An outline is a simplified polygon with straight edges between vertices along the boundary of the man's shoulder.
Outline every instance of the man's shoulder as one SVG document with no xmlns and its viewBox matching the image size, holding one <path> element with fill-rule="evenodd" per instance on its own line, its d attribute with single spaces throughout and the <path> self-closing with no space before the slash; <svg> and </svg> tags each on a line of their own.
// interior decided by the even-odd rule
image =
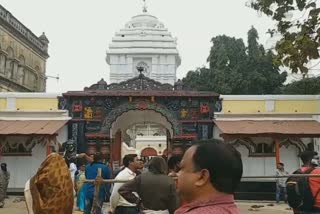
<svg viewBox="0 0 320 214">
<path fill-rule="evenodd" d="M 107 166 L 101 163 L 94 163 L 89 165 L 85 168 L 88 170 L 88 169 L 91 170 L 95 170 L 101 168 L 102 171 L 107 171 L 109 172 L 110 170 Z"/>
<path fill-rule="evenodd" d="M 311 173 L 314 174 L 320 174 L 320 167 L 319 169 L 318 167 L 314 169 Z"/>
<path fill-rule="evenodd" d="M 125 178 L 130 176 L 130 174 L 127 168 L 124 168 L 124 169 L 120 171 L 116 177 L 116 179 L 120 179 Z"/>
<path fill-rule="evenodd" d="M 198 213 L 205 214 L 217 213 L 222 214 L 240 214 L 240 212 L 236 205 L 235 204 L 232 206 L 214 205 L 206 205 L 194 207 L 193 208 L 183 207 L 177 210 L 178 211 L 174 213 L 177 214 L 186 214 L 184 213 L 191 214 L 200 214 Z"/>
<path fill-rule="evenodd" d="M 94 163 L 90 165 L 98 168 L 106 169 L 109 169 L 105 164 L 101 163 Z"/>
<path fill-rule="evenodd" d="M 320 168 L 318 167 L 314 168 L 313 169 L 310 173 L 311 174 L 320 174 Z M 310 169 L 312 168 L 310 167 L 301 167 L 301 168 L 296 171 L 298 171 L 305 172 Z"/>
</svg>

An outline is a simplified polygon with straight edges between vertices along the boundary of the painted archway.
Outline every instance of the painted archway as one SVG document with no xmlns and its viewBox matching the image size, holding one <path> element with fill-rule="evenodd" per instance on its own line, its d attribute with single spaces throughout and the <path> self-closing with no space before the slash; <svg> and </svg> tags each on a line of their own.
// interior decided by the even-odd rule
<svg viewBox="0 0 320 214">
<path fill-rule="evenodd" d="M 307 146 L 303 143 L 301 139 L 297 138 L 289 138 L 287 139 L 286 139 L 280 142 L 280 147 L 284 147 L 288 148 L 290 146 L 294 146 L 299 150 L 297 151 L 302 152 L 306 150 L 307 148 Z"/>
<path fill-rule="evenodd" d="M 127 130 L 130 127 L 136 124 L 144 124 L 149 123 L 158 124 L 158 125 L 163 127 L 169 131 L 171 137 L 172 135 L 173 137 L 173 129 L 172 124 L 168 121 L 166 117 L 159 113 L 151 110 L 140 111 L 138 110 L 131 110 L 124 113 L 117 118 L 112 124 L 110 130 L 110 136 L 113 138 L 115 134 L 115 131 L 120 130 L 123 132 Z"/>
<path fill-rule="evenodd" d="M 254 154 L 256 151 L 256 147 L 257 147 L 255 143 L 249 138 L 240 138 L 235 140 L 229 143 L 234 147 L 243 146 L 248 150 L 249 154 L 250 155 Z"/>
<path fill-rule="evenodd" d="M 138 150 L 143 151 L 144 148 L 148 148 L 153 142 L 158 141 L 157 145 L 161 144 L 161 148 L 166 149 L 164 148 L 170 147 L 169 143 L 171 138 L 175 135 L 175 132 L 179 132 L 179 125 L 177 121 L 174 116 L 168 110 L 164 110 L 156 104 L 144 102 L 146 103 L 141 103 L 133 105 L 123 105 L 119 108 L 123 111 L 119 111 L 116 109 L 110 112 L 106 118 L 105 124 L 106 124 L 103 128 L 105 132 L 109 134 L 110 138 L 112 139 L 111 150 L 111 160 L 113 165 L 113 169 L 117 169 L 121 163 L 122 151 L 122 144 L 124 141 L 126 134 L 128 134 L 127 129 L 133 125 L 138 124 L 153 123 L 161 126 L 164 130 L 165 135 L 166 139 L 160 139 L 163 136 L 155 136 L 150 139 L 146 139 L 141 142 L 142 139 L 139 140 L 140 142 L 138 147 L 133 146 Z M 150 156 L 157 156 L 158 154 L 156 148 L 154 155 L 147 155 Z M 133 140 L 136 135 L 136 133 L 133 133 Z M 150 141 L 150 143 L 142 142 L 144 141 Z M 159 139 L 154 139 L 155 138 L 159 138 Z M 148 108 L 145 106 L 149 106 Z"/>
<path fill-rule="evenodd" d="M 140 100 L 140 101 L 133 102 L 129 102 L 121 105 L 114 109 L 109 113 L 105 119 L 102 129 L 104 132 L 109 133 L 113 125 L 113 124 L 117 119 L 119 117 L 123 114 L 127 112 L 132 110 L 141 111 L 153 111 L 158 113 L 165 117 L 167 121 L 171 124 L 172 128 L 172 133 L 171 137 L 172 137 L 180 135 L 181 131 L 181 125 L 178 121 L 175 115 L 164 106 L 158 103 L 148 101 L 144 100 Z"/>
</svg>

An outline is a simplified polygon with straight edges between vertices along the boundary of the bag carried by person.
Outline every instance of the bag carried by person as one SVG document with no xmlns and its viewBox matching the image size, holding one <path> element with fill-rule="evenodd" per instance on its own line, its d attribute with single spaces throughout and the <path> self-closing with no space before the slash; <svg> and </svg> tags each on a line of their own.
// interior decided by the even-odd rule
<svg viewBox="0 0 320 214">
<path fill-rule="evenodd" d="M 289 177 L 286 182 L 287 198 L 289 206 L 294 209 L 304 210 L 305 211 L 312 210 L 314 206 L 315 202 L 315 198 L 312 193 L 309 183 L 309 177 Z M 311 167 L 311 168 L 305 171 L 304 172 L 300 169 L 294 172 L 293 174 L 309 174 L 315 169 Z"/>
</svg>

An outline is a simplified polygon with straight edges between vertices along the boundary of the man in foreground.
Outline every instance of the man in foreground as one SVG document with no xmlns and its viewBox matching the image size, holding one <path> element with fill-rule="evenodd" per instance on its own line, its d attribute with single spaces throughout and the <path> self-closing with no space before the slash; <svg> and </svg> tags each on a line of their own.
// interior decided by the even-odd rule
<svg viewBox="0 0 320 214">
<path fill-rule="evenodd" d="M 184 155 L 180 165 L 181 169 L 178 175 L 178 192 L 187 203 L 176 211 L 175 214 L 182 214 L 186 213 L 193 214 L 209 214 L 213 213 L 226 214 L 239 214 L 240 212 L 235 204 L 233 195 L 241 179 L 243 170 L 241 156 L 239 152 L 234 149 L 231 145 L 218 141 L 214 141 L 210 140 L 194 146 L 188 149 Z"/>
</svg>

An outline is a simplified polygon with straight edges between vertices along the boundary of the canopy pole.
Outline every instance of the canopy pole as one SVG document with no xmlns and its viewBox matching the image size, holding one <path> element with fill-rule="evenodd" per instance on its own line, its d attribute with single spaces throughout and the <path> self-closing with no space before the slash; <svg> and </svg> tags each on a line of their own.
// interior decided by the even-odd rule
<svg viewBox="0 0 320 214">
<path fill-rule="evenodd" d="M 277 166 L 280 162 L 280 147 L 279 140 L 278 139 L 274 139 L 275 146 L 276 160 L 276 164 Z"/>
</svg>

